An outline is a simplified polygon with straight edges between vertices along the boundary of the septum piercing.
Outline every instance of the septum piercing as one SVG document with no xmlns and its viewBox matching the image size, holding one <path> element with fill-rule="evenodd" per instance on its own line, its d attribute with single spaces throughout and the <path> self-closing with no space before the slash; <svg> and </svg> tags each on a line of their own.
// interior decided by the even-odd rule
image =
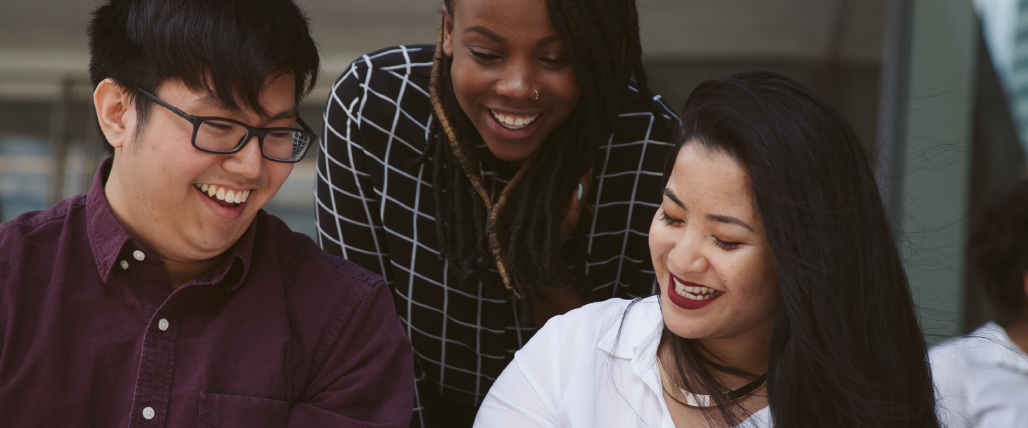
<svg viewBox="0 0 1028 428">
<path fill-rule="evenodd" d="M 539 96 L 539 91 L 535 89 L 532 90 L 536 93 L 535 98 L 534 96 L 533 100 L 538 100 Z"/>
</svg>

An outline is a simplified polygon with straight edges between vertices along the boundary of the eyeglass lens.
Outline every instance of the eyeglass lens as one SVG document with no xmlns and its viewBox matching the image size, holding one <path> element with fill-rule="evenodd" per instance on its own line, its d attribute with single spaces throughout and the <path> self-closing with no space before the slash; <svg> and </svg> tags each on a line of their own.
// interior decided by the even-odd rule
<svg viewBox="0 0 1028 428">
<path fill-rule="evenodd" d="M 247 137 L 247 129 L 235 123 L 208 119 L 203 121 L 197 130 L 195 141 L 196 146 L 203 149 L 221 152 L 231 152 L 241 145 Z M 263 145 L 263 154 L 267 157 L 280 160 L 295 160 L 304 153 L 311 139 L 311 135 L 298 131 L 281 130 L 269 132 L 264 136 Z"/>
</svg>

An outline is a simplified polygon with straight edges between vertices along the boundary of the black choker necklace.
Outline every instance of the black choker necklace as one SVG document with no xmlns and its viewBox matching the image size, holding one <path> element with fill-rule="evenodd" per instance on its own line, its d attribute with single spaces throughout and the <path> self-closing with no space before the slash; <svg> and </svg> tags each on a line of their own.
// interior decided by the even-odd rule
<svg viewBox="0 0 1028 428">
<path fill-rule="evenodd" d="M 717 405 L 710 395 L 695 394 L 687 391 L 678 386 L 668 375 L 658 357 L 657 361 L 660 373 L 660 379 L 662 388 L 671 398 L 680 403 L 687 406 L 704 408 L 709 407 L 713 407 Z M 758 377 L 751 382 L 739 388 L 720 394 L 722 402 L 726 403 L 734 401 L 748 395 L 763 386 L 766 380 L 766 374 Z"/>
</svg>

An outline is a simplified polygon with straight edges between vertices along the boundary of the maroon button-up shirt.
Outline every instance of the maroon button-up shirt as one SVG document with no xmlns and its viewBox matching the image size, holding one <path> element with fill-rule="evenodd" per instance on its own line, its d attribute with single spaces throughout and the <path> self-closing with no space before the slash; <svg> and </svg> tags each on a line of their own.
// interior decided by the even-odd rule
<svg viewBox="0 0 1028 428">
<path fill-rule="evenodd" d="M 280 220 L 261 211 L 222 264 L 210 274 L 173 292 L 163 263 L 127 233 L 113 215 L 103 189 L 111 161 L 107 160 L 99 169 L 88 195 L 68 199 L 45 211 L 25 214 L 0 225 L 0 427 L 407 427 L 411 414 L 414 379 L 411 347 L 398 322 L 388 288 L 381 278 L 322 250 L 306 236 L 292 232 Z"/>
</svg>

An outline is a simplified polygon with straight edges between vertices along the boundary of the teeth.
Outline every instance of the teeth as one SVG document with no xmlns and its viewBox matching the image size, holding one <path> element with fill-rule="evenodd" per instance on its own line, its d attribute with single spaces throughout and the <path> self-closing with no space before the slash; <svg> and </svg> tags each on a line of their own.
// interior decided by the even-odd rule
<svg viewBox="0 0 1028 428">
<path fill-rule="evenodd" d="M 491 111 L 494 117 L 500 124 L 509 129 L 514 130 L 522 129 L 532 123 L 539 115 L 537 114 L 530 117 L 517 117 L 493 111 Z"/>
<path fill-rule="evenodd" d="M 251 190 L 235 191 L 212 184 L 194 184 L 195 187 L 208 194 L 208 196 L 213 197 L 226 202 L 239 204 L 238 203 L 246 202 Z"/>
<path fill-rule="evenodd" d="M 692 300 L 708 300 L 719 296 L 722 292 L 713 289 L 708 287 L 698 286 L 686 286 L 677 282 L 672 277 L 671 282 L 674 286 L 675 292 L 681 296 L 685 297 Z"/>
</svg>

